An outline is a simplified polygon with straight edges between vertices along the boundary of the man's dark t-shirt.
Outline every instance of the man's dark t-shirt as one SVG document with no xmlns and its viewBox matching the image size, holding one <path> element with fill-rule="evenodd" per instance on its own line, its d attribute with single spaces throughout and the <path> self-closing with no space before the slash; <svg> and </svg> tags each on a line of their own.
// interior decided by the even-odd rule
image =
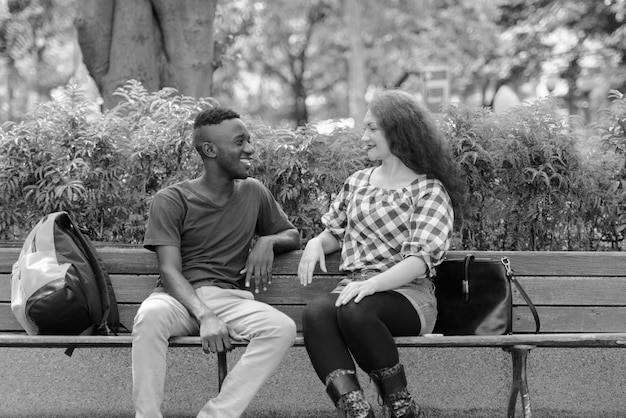
<svg viewBox="0 0 626 418">
<path fill-rule="evenodd" d="M 226 288 L 240 288 L 238 282 L 245 276 L 239 273 L 244 267 L 254 235 L 271 235 L 294 227 L 266 187 L 256 179 L 248 178 L 244 180 L 235 180 L 234 192 L 226 203 L 219 206 L 198 192 L 190 181 L 184 181 L 161 190 L 153 197 L 143 246 L 154 252 L 156 246 L 174 246 L 180 248 L 182 260 L 182 273 L 194 287 L 210 284 Z"/>
</svg>

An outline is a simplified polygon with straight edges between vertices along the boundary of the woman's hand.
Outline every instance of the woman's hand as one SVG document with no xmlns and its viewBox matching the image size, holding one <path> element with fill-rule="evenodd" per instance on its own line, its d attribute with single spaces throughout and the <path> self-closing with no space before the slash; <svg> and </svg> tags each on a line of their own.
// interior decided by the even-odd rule
<svg viewBox="0 0 626 418">
<path fill-rule="evenodd" d="M 313 273 L 318 262 L 322 271 L 327 272 L 325 261 L 325 255 L 322 243 L 319 238 L 314 238 L 309 240 L 303 252 L 298 268 L 298 276 L 300 281 L 303 286 L 306 286 L 312 282 Z"/>
<path fill-rule="evenodd" d="M 354 281 L 348 284 L 342 291 L 339 295 L 336 301 L 336 307 L 344 305 L 348 303 L 354 299 L 354 303 L 359 303 L 362 299 L 377 292 L 377 288 L 376 283 L 368 279 L 363 281 Z"/>
</svg>

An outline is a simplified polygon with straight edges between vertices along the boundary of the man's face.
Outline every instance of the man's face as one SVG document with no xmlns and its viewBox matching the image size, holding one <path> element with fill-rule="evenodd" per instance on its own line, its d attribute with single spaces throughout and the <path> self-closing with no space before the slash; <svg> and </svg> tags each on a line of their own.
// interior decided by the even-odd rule
<svg viewBox="0 0 626 418">
<path fill-rule="evenodd" d="M 239 119 L 228 119 L 217 125 L 208 125 L 201 128 L 206 136 L 213 145 L 214 156 L 213 160 L 221 170 L 225 174 L 234 179 L 247 179 L 251 163 L 250 157 L 255 151 L 250 142 L 250 135 L 244 123 Z"/>
</svg>

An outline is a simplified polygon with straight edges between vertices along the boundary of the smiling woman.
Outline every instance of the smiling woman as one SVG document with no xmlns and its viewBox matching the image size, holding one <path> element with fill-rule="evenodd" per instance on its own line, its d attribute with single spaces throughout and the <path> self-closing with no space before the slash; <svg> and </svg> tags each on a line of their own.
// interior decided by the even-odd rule
<svg viewBox="0 0 626 418">
<path fill-rule="evenodd" d="M 329 210 L 321 219 L 326 228 L 320 235 L 307 243 L 298 268 L 301 284 L 310 285 L 317 263 L 326 272 L 325 255 L 341 249 L 341 269 L 348 274 L 330 294 L 313 300 L 302 313 L 306 348 L 316 373 L 326 387 L 331 399 L 344 416 L 365 418 L 374 416 L 356 377 L 356 363 L 370 375 L 383 399 L 384 406 L 394 418 L 422 418 L 424 413 L 408 391 L 406 377 L 393 337 L 428 334 L 432 332 L 437 314 L 435 294 L 432 279 L 437 265 L 442 262 L 449 247 L 454 220 L 453 206 L 459 206 L 464 184 L 450 152 L 428 114 L 411 95 L 400 91 L 385 91 L 374 97 L 364 118 L 365 131 L 362 138 L 369 160 L 381 162 L 378 166 L 357 171 L 348 178 Z"/>
</svg>

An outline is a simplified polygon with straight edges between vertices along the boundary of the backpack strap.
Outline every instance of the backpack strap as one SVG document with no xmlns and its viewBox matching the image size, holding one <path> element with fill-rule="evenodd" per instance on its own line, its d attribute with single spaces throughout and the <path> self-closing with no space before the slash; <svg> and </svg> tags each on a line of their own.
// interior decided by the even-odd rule
<svg viewBox="0 0 626 418">
<path fill-rule="evenodd" d="M 94 271 L 101 297 L 101 301 L 103 309 L 103 314 L 101 323 L 96 325 L 98 326 L 92 332 L 107 333 L 111 332 L 116 335 L 120 326 L 116 297 L 108 274 L 103 265 L 103 263 L 98 254 L 90 239 L 80 231 L 86 230 L 78 226 L 68 215 L 73 234 L 80 243 Z"/>
<path fill-rule="evenodd" d="M 78 335 L 80 336 L 91 335 L 92 335 L 94 331 L 95 325 L 92 325 Z M 68 356 L 69 357 L 71 357 L 73 353 L 76 348 L 75 346 L 70 346 L 65 350 L 64 354 Z"/>
</svg>

